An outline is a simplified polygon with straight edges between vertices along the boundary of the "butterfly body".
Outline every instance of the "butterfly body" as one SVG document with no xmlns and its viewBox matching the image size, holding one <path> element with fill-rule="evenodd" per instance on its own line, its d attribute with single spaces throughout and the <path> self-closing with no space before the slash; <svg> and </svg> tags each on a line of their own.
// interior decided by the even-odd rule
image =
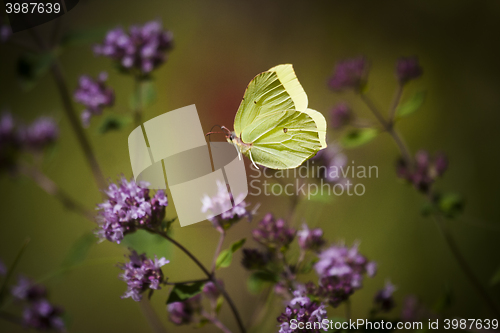
<svg viewBox="0 0 500 333">
<path fill-rule="evenodd" d="M 248 86 L 235 118 L 234 133 L 223 127 L 226 134 L 227 141 L 233 144 L 239 153 L 248 156 L 255 166 L 260 165 L 274 169 L 286 169 L 298 167 L 306 160 L 312 157 L 320 150 L 326 147 L 326 120 L 322 114 L 314 110 L 307 108 L 307 97 L 294 72 L 292 65 L 279 65 L 267 71 L 257 75 Z"/>
</svg>

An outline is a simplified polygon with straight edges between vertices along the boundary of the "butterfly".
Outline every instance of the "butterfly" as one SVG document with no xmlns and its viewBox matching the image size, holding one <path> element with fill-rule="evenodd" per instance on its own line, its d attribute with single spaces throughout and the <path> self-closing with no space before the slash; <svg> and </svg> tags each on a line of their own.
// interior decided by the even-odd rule
<svg viewBox="0 0 500 333">
<path fill-rule="evenodd" d="M 235 116 L 233 132 L 221 125 L 228 142 L 234 145 L 240 159 L 242 154 L 248 157 L 257 169 L 259 165 L 273 169 L 289 169 L 298 167 L 306 160 L 312 157 L 320 150 L 326 148 L 326 133 L 327 127 L 325 118 L 321 113 L 309 108 L 307 95 L 298 80 L 291 64 L 282 64 L 274 67 L 256 76 L 248 85 L 241 103 Z"/>
</svg>

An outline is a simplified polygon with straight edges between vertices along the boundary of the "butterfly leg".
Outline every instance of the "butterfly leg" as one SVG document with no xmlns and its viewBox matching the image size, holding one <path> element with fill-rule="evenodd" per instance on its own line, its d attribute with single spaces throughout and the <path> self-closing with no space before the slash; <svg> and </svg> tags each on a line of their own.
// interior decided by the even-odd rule
<svg viewBox="0 0 500 333">
<path fill-rule="evenodd" d="M 252 155 L 251 150 L 249 150 L 249 156 L 251 160 L 251 161 L 256 168 L 259 169 L 259 168 L 254 161 Z"/>
<path fill-rule="evenodd" d="M 239 160 L 243 160 L 242 159 L 241 153 L 236 143 L 233 143 L 233 145 L 237 151 L 238 156 Z"/>
</svg>

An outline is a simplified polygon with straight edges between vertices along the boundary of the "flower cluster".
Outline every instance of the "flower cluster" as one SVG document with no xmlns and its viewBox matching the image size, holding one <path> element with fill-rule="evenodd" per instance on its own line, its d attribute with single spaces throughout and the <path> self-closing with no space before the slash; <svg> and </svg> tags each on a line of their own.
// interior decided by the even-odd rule
<svg viewBox="0 0 500 333">
<path fill-rule="evenodd" d="M 323 230 L 319 228 L 311 229 L 308 228 L 307 224 L 303 223 L 303 228 L 297 232 L 297 237 L 298 243 L 301 248 L 305 250 L 310 250 L 317 251 L 325 244 L 325 240 L 323 238 Z"/>
<path fill-rule="evenodd" d="M 22 301 L 24 304 L 23 319 L 23 324 L 27 327 L 39 330 L 48 330 L 65 331 L 65 326 L 61 316 L 63 314 L 63 310 L 59 307 L 53 306 L 47 299 L 47 291 L 43 286 L 34 284 L 31 280 L 21 276 L 19 279 L 18 284 L 11 288 L 11 295 L 18 301 Z"/>
<path fill-rule="evenodd" d="M 40 117 L 34 120 L 31 124 L 27 125 L 17 124 L 10 113 L 4 112 L 0 117 L 0 168 L 10 168 L 15 164 L 17 155 L 21 150 L 34 151 L 40 151 L 52 144 L 57 140 L 59 134 L 59 130 L 54 120 L 48 117 Z"/>
<path fill-rule="evenodd" d="M 313 160 L 318 162 L 325 167 L 318 168 L 321 177 L 328 182 L 333 183 L 339 183 L 345 180 L 345 178 L 342 178 L 339 170 L 343 170 L 343 169 L 347 164 L 347 157 L 342 153 L 339 145 L 332 143 L 325 148 L 321 150 L 314 156 Z"/>
<path fill-rule="evenodd" d="M 113 106 L 115 97 L 113 89 L 105 85 L 105 81 L 107 80 L 107 73 L 103 72 L 95 79 L 87 75 L 82 75 L 79 80 L 79 84 L 74 93 L 74 99 L 86 107 L 86 109 L 82 112 L 81 117 L 84 126 L 88 126 L 92 116 L 100 115 L 105 107 Z"/>
<path fill-rule="evenodd" d="M 268 212 L 264 217 L 259 223 L 257 228 L 252 231 L 253 238 L 258 242 L 268 248 L 273 249 L 277 249 L 286 248 L 293 240 L 296 234 L 296 230 L 292 228 L 287 226 L 285 221 L 281 219 L 276 220 L 272 214 Z"/>
<path fill-rule="evenodd" d="M 309 297 L 308 297 L 304 287 L 299 285 L 299 288 L 293 292 L 294 297 L 286 307 L 285 312 L 280 315 L 277 319 L 280 324 L 280 328 L 279 333 L 290 333 L 297 332 L 297 329 L 291 327 L 290 323 L 293 319 L 296 324 L 304 327 L 304 332 L 318 333 L 322 330 L 327 332 L 326 328 L 321 329 L 313 325 L 327 318 L 327 313 L 325 309 L 325 304 L 314 301 Z"/>
<path fill-rule="evenodd" d="M 366 79 L 368 72 L 368 64 L 365 58 L 361 56 L 356 58 L 348 59 L 341 61 L 337 63 L 333 74 L 328 83 L 331 89 L 335 91 L 339 91 L 343 90 L 352 89 L 359 91 L 362 89 L 365 84 Z"/>
<path fill-rule="evenodd" d="M 104 203 L 97 205 L 100 212 L 98 219 L 99 227 L 95 234 L 102 240 L 106 239 L 112 242 L 120 243 L 124 236 L 135 231 L 140 228 L 153 229 L 160 225 L 165 216 L 165 208 L 168 204 L 167 196 L 163 190 L 158 190 L 154 196 L 150 198 L 149 184 L 145 182 L 140 182 L 136 183 L 133 179 L 129 182 L 123 176 L 117 184 L 112 183 L 105 192 L 107 199 Z"/>
<path fill-rule="evenodd" d="M 418 61 L 418 57 L 403 57 L 399 58 L 396 64 L 396 75 L 398 80 L 400 84 L 404 84 L 412 80 L 419 78 L 422 74 L 423 70 Z"/>
<path fill-rule="evenodd" d="M 209 216 L 208 219 L 216 229 L 226 230 L 235 223 L 245 217 L 250 221 L 255 213 L 256 208 L 250 211 L 246 208 L 251 205 L 243 200 L 245 196 L 244 194 L 237 196 L 234 201 L 236 203 L 233 208 L 232 201 L 233 203 L 233 194 L 229 191 L 225 183 L 217 182 L 218 192 L 213 198 L 206 195 L 202 199 L 202 213 L 205 213 Z M 223 212 L 220 214 L 215 216 L 211 216 L 217 212 Z"/>
<path fill-rule="evenodd" d="M 169 318 L 174 324 L 179 325 L 186 325 L 195 322 L 197 316 L 201 310 L 201 295 L 199 294 L 186 300 L 181 302 L 175 302 L 167 305 L 167 310 L 169 313 Z"/>
<path fill-rule="evenodd" d="M 163 282 L 164 278 L 161 267 L 170 262 L 164 258 L 155 258 L 154 260 L 147 258 L 145 254 L 139 255 L 136 251 L 132 250 L 129 256 L 129 262 L 123 264 L 119 264 L 119 267 L 124 271 L 120 276 L 121 279 L 127 283 L 127 290 L 121 298 L 126 298 L 130 297 L 135 301 L 140 301 L 142 298 L 142 293 L 149 289 L 153 290 L 157 290 L 161 289 L 160 284 Z"/>
<path fill-rule="evenodd" d="M 398 177 L 404 179 L 415 186 L 420 191 L 425 193 L 428 192 L 431 186 L 437 178 L 442 176 L 448 167 L 448 161 L 444 153 L 438 153 L 432 158 L 428 151 L 421 150 L 416 153 L 413 167 L 409 166 L 407 162 L 402 159 L 398 160 L 396 168 Z"/>
<path fill-rule="evenodd" d="M 59 135 L 59 130 L 53 119 L 48 117 L 38 117 L 32 124 L 25 128 L 22 128 L 20 132 L 21 137 L 21 141 L 28 147 L 33 150 L 40 150 L 49 145 L 54 143 L 57 139 Z"/>
<path fill-rule="evenodd" d="M 342 102 L 334 106 L 331 111 L 331 126 L 335 129 L 339 129 L 347 125 L 351 122 L 353 118 L 353 114 L 351 109 L 346 103 Z"/>
<path fill-rule="evenodd" d="M 159 66 L 166 61 L 168 51 L 172 49 L 173 43 L 173 34 L 167 30 L 163 30 L 161 22 L 157 21 L 146 22 L 143 26 L 134 25 L 130 27 L 127 33 L 120 27 L 116 28 L 108 32 L 102 44 L 94 46 L 94 54 L 105 56 L 115 60 L 123 70 L 135 70 L 142 74 L 147 74 Z"/>
<path fill-rule="evenodd" d="M 355 290 L 353 286 L 350 277 L 345 275 L 343 276 L 333 276 L 323 277 L 320 281 L 318 286 L 314 285 L 311 281 L 306 286 L 309 294 L 323 300 L 332 306 L 336 307 L 349 298 L 353 294 Z"/>
<path fill-rule="evenodd" d="M 209 281 L 204 286 L 201 294 L 198 294 L 181 302 L 174 302 L 167 305 L 167 310 L 169 313 L 169 318 L 175 325 L 185 325 L 200 322 L 200 320 L 203 315 L 202 310 L 203 310 L 202 299 L 205 298 L 209 300 L 213 310 L 215 310 L 217 306 L 217 301 L 220 296 L 220 292 L 213 282 Z M 218 280 L 218 285 L 223 285 L 222 281 Z"/>
<path fill-rule="evenodd" d="M 389 281 L 387 281 L 383 289 L 377 292 L 377 293 L 374 298 L 374 302 L 378 309 L 383 312 L 388 312 L 394 308 L 395 306 L 395 302 L 393 296 L 394 291 L 395 293 L 396 287 Z"/>
<path fill-rule="evenodd" d="M 358 289 L 362 287 L 363 275 L 366 274 L 370 277 L 374 276 L 376 272 L 376 263 L 368 261 L 367 258 L 362 255 L 358 252 L 358 245 L 356 244 L 351 247 L 341 246 L 334 245 L 321 252 L 318 256 L 319 260 L 314 267 L 317 273 L 321 278 L 334 276 L 347 278 L 354 289 Z"/>
</svg>

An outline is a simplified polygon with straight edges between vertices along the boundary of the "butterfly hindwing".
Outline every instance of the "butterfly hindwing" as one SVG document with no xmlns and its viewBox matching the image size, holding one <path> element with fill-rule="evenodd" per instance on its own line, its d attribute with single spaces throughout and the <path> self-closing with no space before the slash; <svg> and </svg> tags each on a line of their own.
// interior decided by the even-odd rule
<svg viewBox="0 0 500 333">
<path fill-rule="evenodd" d="M 253 123 L 245 128 L 241 135 L 243 142 L 252 142 L 252 146 L 246 154 L 254 161 L 258 164 L 274 169 L 285 169 L 298 167 L 306 160 L 315 154 L 321 149 L 321 145 L 314 120 L 306 113 L 294 110 L 285 110 L 265 114 L 256 118 Z"/>
</svg>

